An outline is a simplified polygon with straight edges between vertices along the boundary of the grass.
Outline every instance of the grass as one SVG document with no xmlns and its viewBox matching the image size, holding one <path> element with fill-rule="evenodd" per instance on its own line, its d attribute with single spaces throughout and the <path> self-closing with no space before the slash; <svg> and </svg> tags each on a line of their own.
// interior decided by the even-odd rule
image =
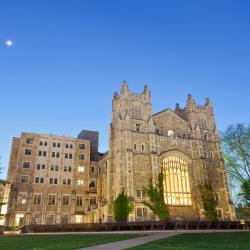
<svg viewBox="0 0 250 250">
<path fill-rule="evenodd" d="M 145 250 L 204 250 L 250 250 L 250 232 L 229 232 L 227 233 L 191 233 L 178 235 L 168 238 L 149 243 L 141 246 L 134 247 L 128 249 Z"/>
<path fill-rule="evenodd" d="M 139 237 L 140 235 L 135 235 L 128 234 L 122 235 L 118 234 L 94 235 L 74 235 L 67 234 L 63 235 L 30 235 L 8 236 L 0 236 L 0 249 L 9 250 L 67 250 L 76 249 L 108 243 L 123 240 Z"/>
</svg>

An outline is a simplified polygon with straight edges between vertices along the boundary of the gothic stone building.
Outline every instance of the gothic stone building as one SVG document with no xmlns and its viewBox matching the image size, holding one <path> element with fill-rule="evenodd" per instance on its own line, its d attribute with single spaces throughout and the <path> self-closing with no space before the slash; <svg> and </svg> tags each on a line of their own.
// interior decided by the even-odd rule
<svg viewBox="0 0 250 250">
<path fill-rule="evenodd" d="M 109 152 L 101 157 L 98 153 L 98 133 L 89 131 L 82 131 L 77 139 L 69 137 L 23 133 L 20 138 L 14 138 L 11 153 L 8 175 L 8 183 L 5 190 L 9 195 L 8 208 L 6 218 L 6 225 L 29 224 L 73 223 L 92 222 L 114 222 L 113 211 L 113 202 L 123 190 L 134 203 L 134 210 L 129 217 L 129 221 L 156 220 L 155 216 L 142 203 L 146 199 L 144 188 L 149 184 L 149 180 L 157 181 L 158 174 L 162 171 L 164 175 L 165 202 L 169 205 L 171 218 L 177 220 L 205 220 L 204 212 L 199 193 L 198 185 L 209 182 L 215 191 L 215 197 L 218 201 L 217 211 L 221 220 L 231 220 L 235 219 L 234 209 L 231 201 L 225 168 L 211 103 L 207 98 L 204 106 L 197 105 L 189 94 L 186 105 L 182 110 L 177 103 L 175 110 L 167 109 L 155 114 L 152 111 L 151 94 L 146 85 L 142 94 L 137 94 L 128 90 L 127 82 L 123 82 L 120 94 L 114 93 L 112 105 L 112 121 L 110 127 Z"/>
<path fill-rule="evenodd" d="M 100 173 L 98 178 L 99 208 L 97 215 L 102 221 L 113 221 L 112 203 L 122 190 L 134 201 L 135 207 L 134 211 L 130 216 L 130 221 L 151 220 L 156 218 L 143 204 L 145 197 L 144 189 L 149 183 L 150 178 L 155 184 L 159 172 L 163 171 L 164 177 L 165 199 L 170 208 L 171 218 L 179 220 L 205 220 L 203 207 L 199 196 L 198 185 L 207 182 L 211 183 L 218 201 L 217 211 L 221 220 L 235 220 L 235 215 L 230 196 L 226 172 L 221 150 L 220 141 L 217 131 L 212 106 L 208 98 L 204 106 L 200 106 L 195 103 L 191 95 L 189 95 L 186 105 L 183 109 L 177 104 L 175 110 L 167 109 L 155 114 L 152 113 L 151 94 L 146 85 L 142 94 L 137 94 L 128 90 L 127 82 L 123 82 L 120 94 L 114 92 L 112 107 L 112 121 L 110 127 L 110 143 L 108 155 L 100 161 Z"/>
</svg>

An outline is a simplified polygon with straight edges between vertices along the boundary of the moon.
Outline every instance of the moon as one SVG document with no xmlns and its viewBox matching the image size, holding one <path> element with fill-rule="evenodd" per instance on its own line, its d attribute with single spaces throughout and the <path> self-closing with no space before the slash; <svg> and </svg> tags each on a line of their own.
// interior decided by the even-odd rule
<svg viewBox="0 0 250 250">
<path fill-rule="evenodd" d="M 13 41 L 11 40 L 6 40 L 5 43 L 7 47 L 11 47 L 13 45 Z"/>
</svg>

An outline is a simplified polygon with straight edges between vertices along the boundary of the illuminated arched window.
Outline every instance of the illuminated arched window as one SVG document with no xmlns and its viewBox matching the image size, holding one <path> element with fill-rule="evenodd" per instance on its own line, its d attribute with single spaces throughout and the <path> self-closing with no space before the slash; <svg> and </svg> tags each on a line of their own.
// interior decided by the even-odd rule
<svg viewBox="0 0 250 250">
<path fill-rule="evenodd" d="M 188 166 L 187 162 L 176 156 L 168 156 L 162 160 L 162 168 L 164 176 L 164 194 L 165 202 L 170 205 L 181 205 L 183 206 L 192 205 L 189 177 L 188 170 Z"/>
</svg>

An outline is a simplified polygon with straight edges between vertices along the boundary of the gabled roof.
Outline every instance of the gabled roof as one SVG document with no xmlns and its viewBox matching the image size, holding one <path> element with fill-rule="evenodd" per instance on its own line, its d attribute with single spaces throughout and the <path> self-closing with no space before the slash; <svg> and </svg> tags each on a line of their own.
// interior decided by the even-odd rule
<svg viewBox="0 0 250 250">
<path fill-rule="evenodd" d="M 153 114 L 153 116 L 156 116 L 162 113 L 169 111 L 176 115 L 177 117 L 186 122 L 188 121 L 185 120 L 179 115 L 171 109 L 169 108 L 167 108 L 157 113 Z"/>
</svg>

